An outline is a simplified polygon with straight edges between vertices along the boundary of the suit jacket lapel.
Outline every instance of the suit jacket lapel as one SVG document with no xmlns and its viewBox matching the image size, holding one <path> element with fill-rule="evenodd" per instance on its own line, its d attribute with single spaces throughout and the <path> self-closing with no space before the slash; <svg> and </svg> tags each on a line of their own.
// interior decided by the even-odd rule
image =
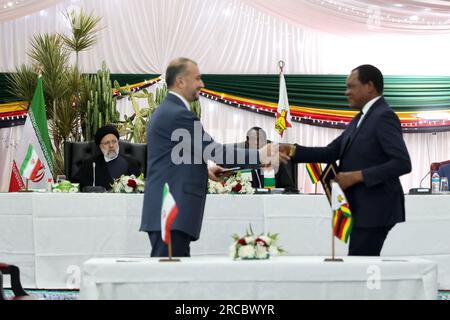
<svg viewBox="0 0 450 320">
<path fill-rule="evenodd" d="M 346 136 L 343 140 L 343 146 L 341 150 L 340 158 L 342 158 L 345 153 L 346 153 L 353 141 L 356 133 L 358 131 L 357 124 L 361 115 L 358 115 L 349 125 L 349 126 L 346 131 Z"/>
<path fill-rule="evenodd" d="M 385 103 L 385 101 L 383 97 L 380 98 L 380 99 L 375 102 L 364 117 L 359 126 L 358 128 L 357 126 L 358 122 L 361 116 L 361 114 L 358 115 L 351 124 L 352 127 L 349 128 L 350 132 L 347 137 L 347 138 L 344 143 L 345 146 L 341 153 L 340 159 L 341 158 L 342 158 L 344 154 L 348 151 L 355 140 L 364 124 L 370 116 L 370 115 L 374 109 L 375 108 L 380 104 Z"/>
</svg>

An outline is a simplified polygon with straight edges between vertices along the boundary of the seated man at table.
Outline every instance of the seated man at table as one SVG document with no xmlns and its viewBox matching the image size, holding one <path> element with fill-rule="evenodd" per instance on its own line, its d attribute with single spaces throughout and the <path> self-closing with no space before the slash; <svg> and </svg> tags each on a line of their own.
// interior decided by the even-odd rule
<svg viewBox="0 0 450 320">
<path fill-rule="evenodd" d="M 119 134 L 116 128 L 111 125 L 106 125 L 106 126 L 99 128 L 95 135 L 95 142 L 101 151 L 101 154 L 90 158 L 84 161 L 80 169 L 74 178 L 75 182 L 79 182 L 82 189 L 87 186 L 93 186 L 94 182 L 93 176 L 94 164 L 95 162 L 95 186 L 101 186 L 110 191 L 113 181 L 123 175 L 133 175 L 138 176 L 141 174 L 138 162 L 132 158 L 119 154 Z"/>
<path fill-rule="evenodd" d="M 284 188 L 291 191 L 297 190 L 297 186 L 295 185 L 294 180 L 291 174 L 289 168 L 293 165 L 289 160 L 287 164 L 280 163 L 279 169 L 275 176 L 275 188 Z M 259 149 L 263 147 L 270 142 L 267 138 L 265 131 L 259 127 L 251 127 L 246 134 L 245 149 Z M 263 169 L 253 169 L 252 172 L 252 188 L 264 188 L 264 173 Z"/>
<path fill-rule="evenodd" d="M 450 164 L 446 164 L 446 165 L 441 166 L 438 171 L 438 173 L 441 178 L 443 177 L 447 177 L 448 180 L 450 180 Z"/>
</svg>

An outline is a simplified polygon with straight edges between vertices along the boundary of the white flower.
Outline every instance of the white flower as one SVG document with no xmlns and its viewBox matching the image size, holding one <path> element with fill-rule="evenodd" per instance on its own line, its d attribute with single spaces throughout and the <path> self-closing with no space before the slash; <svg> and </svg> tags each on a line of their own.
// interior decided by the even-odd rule
<svg viewBox="0 0 450 320">
<path fill-rule="evenodd" d="M 232 237 L 234 240 L 233 244 L 229 247 L 230 252 L 229 253 L 231 258 L 235 259 L 239 258 L 244 259 L 267 259 L 271 256 L 275 256 L 280 255 L 284 252 L 283 248 L 279 247 L 277 243 L 278 241 L 278 235 L 276 234 L 267 233 L 257 236 L 254 232 L 251 225 L 247 231 L 246 230 L 246 235 L 242 237 L 238 237 L 240 236 L 234 233 Z"/>
<path fill-rule="evenodd" d="M 232 190 L 239 184 L 241 185 L 241 189 L 236 193 L 243 194 L 254 194 L 254 189 L 252 188 L 250 180 L 241 176 L 239 172 L 235 175 L 227 178 L 224 183 L 219 182 L 215 182 L 211 180 L 208 181 L 208 192 L 211 194 L 223 194 L 235 193 L 237 192 Z"/>
<path fill-rule="evenodd" d="M 123 192 L 127 193 L 140 192 L 144 192 L 145 186 L 145 182 L 143 174 L 142 174 L 138 177 L 137 177 L 133 175 L 129 176 L 123 175 L 114 181 L 113 185 L 112 186 L 112 191 L 115 193 L 119 193 Z M 128 186 L 129 180 L 133 180 L 135 182 L 136 186 L 135 188 Z"/>
<path fill-rule="evenodd" d="M 250 244 L 254 245 L 254 243 L 256 239 L 256 237 L 254 236 L 248 236 L 244 238 L 246 243 L 246 244 Z"/>
<path fill-rule="evenodd" d="M 267 258 L 268 252 L 266 247 L 262 245 L 259 244 L 255 246 L 255 254 L 256 258 L 260 259 L 264 259 Z"/>
<path fill-rule="evenodd" d="M 218 194 L 223 194 L 225 192 L 225 188 L 223 187 L 222 183 L 217 183 L 216 186 L 216 190 Z"/>
<path fill-rule="evenodd" d="M 276 256 L 280 254 L 280 251 L 279 251 L 277 246 L 273 245 L 272 244 L 269 248 L 269 254 L 272 256 Z"/>
<path fill-rule="evenodd" d="M 238 252 L 238 256 L 241 258 L 248 258 L 250 259 L 255 257 L 255 250 L 253 245 L 246 245 L 240 247 Z"/>
<path fill-rule="evenodd" d="M 128 181 L 131 177 L 130 176 L 122 175 L 120 178 L 120 184 L 125 185 L 123 186 L 127 185 Z"/>
<path fill-rule="evenodd" d="M 235 242 L 230 246 L 229 251 L 229 256 L 234 259 L 237 258 L 236 256 L 237 242 Z"/>
<path fill-rule="evenodd" d="M 271 238 L 270 238 L 267 236 L 261 235 L 263 236 L 259 236 L 259 239 L 263 240 L 266 244 L 268 246 L 270 246 L 272 241 Z"/>
</svg>

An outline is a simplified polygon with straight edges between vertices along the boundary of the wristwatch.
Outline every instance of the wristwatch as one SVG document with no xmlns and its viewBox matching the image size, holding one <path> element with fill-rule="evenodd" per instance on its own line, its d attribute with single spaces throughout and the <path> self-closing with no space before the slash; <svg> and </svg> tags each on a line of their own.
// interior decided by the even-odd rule
<svg viewBox="0 0 450 320">
<path fill-rule="evenodd" d="M 289 148 L 289 157 L 291 157 L 291 158 L 295 156 L 296 152 L 296 148 L 295 144 L 291 144 Z"/>
</svg>

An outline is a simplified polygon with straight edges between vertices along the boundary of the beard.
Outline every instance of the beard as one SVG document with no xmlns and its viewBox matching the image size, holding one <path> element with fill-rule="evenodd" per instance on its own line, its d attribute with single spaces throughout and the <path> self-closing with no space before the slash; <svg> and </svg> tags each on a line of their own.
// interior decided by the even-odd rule
<svg viewBox="0 0 450 320">
<path fill-rule="evenodd" d="M 117 150 L 111 150 L 103 151 L 102 149 L 102 152 L 104 156 L 106 162 L 109 162 L 116 159 L 118 156 L 119 152 L 119 148 L 115 149 Z"/>
</svg>

